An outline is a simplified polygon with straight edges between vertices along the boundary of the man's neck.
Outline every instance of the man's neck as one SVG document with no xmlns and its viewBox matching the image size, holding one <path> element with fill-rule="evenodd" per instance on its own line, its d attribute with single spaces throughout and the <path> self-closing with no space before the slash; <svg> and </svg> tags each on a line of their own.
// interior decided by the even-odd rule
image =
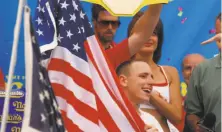
<svg viewBox="0 0 222 132">
<path fill-rule="evenodd" d="M 108 48 L 112 47 L 112 42 L 108 42 L 104 43 L 104 41 L 102 44 L 104 49 L 110 49 Z"/>
<path fill-rule="evenodd" d="M 131 100 L 133 106 L 136 110 L 139 114 L 139 105 L 135 103 L 134 104 Z"/>
</svg>

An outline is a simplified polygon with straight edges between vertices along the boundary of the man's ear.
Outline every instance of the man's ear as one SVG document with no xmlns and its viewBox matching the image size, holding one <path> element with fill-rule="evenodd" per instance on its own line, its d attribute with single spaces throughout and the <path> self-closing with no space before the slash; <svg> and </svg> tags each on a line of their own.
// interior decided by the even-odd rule
<svg viewBox="0 0 222 132">
<path fill-rule="evenodd" d="M 123 87 L 127 87 L 128 85 L 127 77 L 124 75 L 120 75 L 119 77 L 120 85 Z"/>
</svg>

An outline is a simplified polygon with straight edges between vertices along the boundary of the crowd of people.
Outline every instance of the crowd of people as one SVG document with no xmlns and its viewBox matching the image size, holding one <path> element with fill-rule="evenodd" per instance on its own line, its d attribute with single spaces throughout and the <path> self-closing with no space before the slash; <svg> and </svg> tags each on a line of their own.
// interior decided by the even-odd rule
<svg viewBox="0 0 222 132">
<path fill-rule="evenodd" d="M 168 65 L 159 65 L 158 62 L 161 57 L 161 53 L 164 35 L 163 28 L 163 23 L 160 18 L 160 14 L 162 6 L 161 4 L 156 5 L 152 5 L 144 12 L 138 12 L 132 19 L 128 27 L 127 34 L 128 38 L 117 45 L 114 41 L 114 36 L 121 23 L 118 17 L 110 15 L 101 5 L 94 4 L 92 8 L 92 17 L 95 33 L 98 40 L 105 50 L 108 57 L 116 70 L 122 88 L 136 110 L 142 119 L 151 131 L 168 132 L 189 132 L 193 131 L 197 132 L 205 130 L 197 123 L 209 113 L 213 113 L 217 116 L 215 127 L 216 132 L 221 132 L 221 83 L 221 69 L 220 38 L 219 34 L 221 33 L 221 14 L 218 15 L 216 19 L 216 36 L 202 43 L 204 44 L 216 41 L 219 49 L 219 55 L 213 58 L 208 60 L 199 54 L 190 54 L 185 56 L 182 63 L 182 72 L 185 82 L 188 87 L 188 92 L 186 97 L 182 98 L 180 91 L 180 82 L 178 72 L 176 68 Z"/>
</svg>

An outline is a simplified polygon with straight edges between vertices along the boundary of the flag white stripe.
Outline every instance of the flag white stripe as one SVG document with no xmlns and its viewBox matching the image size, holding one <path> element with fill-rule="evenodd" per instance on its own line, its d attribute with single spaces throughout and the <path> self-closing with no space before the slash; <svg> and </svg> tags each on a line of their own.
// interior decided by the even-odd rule
<svg viewBox="0 0 222 132">
<path fill-rule="evenodd" d="M 108 132 L 108 131 L 105 127 L 101 121 L 99 121 L 100 131 L 101 132 Z"/>
<path fill-rule="evenodd" d="M 67 90 L 71 91 L 76 98 L 82 102 L 88 105 L 94 109 L 97 110 L 96 102 L 94 94 L 88 91 L 81 87 L 73 81 L 71 77 L 68 76 L 62 72 L 55 71 L 49 70 L 48 74 L 49 74 L 50 79 L 51 83 L 54 83 L 63 85 Z"/>
<path fill-rule="evenodd" d="M 89 77 L 91 77 L 89 69 L 89 67 L 88 63 L 84 60 L 78 57 L 73 54 L 67 49 L 63 47 L 59 46 L 58 46 L 53 50 L 52 57 L 53 58 L 61 59 L 71 64 L 71 66 L 83 74 Z"/>
<path fill-rule="evenodd" d="M 59 105 L 59 109 L 65 111 L 66 111 L 67 118 L 69 118 L 73 123 L 74 124 L 78 125 L 79 128 L 85 132 L 89 132 L 93 131 L 98 132 L 100 131 L 100 129 L 98 125 L 99 124 L 96 124 L 87 119 L 83 116 L 81 115 L 77 112 L 75 110 L 72 106 L 73 105 L 68 104 L 65 99 L 62 98 L 58 96 L 56 96 L 57 101 Z"/>
<path fill-rule="evenodd" d="M 121 95 L 115 82 L 113 76 L 110 71 L 109 69 L 108 71 L 109 67 L 108 64 L 107 64 L 103 54 L 99 46 L 100 45 L 95 43 L 98 43 L 96 37 L 95 39 L 95 35 L 92 36 L 88 37 L 87 40 L 89 44 L 89 46 L 92 52 L 93 56 L 94 59 L 98 67 L 98 68 L 100 71 L 108 86 L 114 94 L 122 103 L 125 106 L 124 100 L 123 100 Z"/>
<path fill-rule="evenodd" d="M 132 127 L 128 120 L 125 116 L 124 114 L 119 107 L 114 101 L 112 97 L 111 97 L 109 93 L 106 89 L 105 86 L 102 81 L 99 75 L 91 61 L 88 58 L 89 62 L 88 61 L 91 70 L 91 74 L 93 78 L 92 80 L 93 82 L 93 86 L 96 92 L 96 93 L 100 98 L 100 99 L 106 108 L 107 110 L 110 114 L 112 118 L 118 127 L 121 131 L 128 131 L 130 132 L 135 131 Z"/>
<path fill-rule="evenodd" d="M 25 47 L 24 45 L 25 51 L 25 76 L 27 77 L 26 79 L 25 88 L 26 86 L 25 103 L 25 109 L 22 126 L 22 132 L 26 132 L 31 130 L 33 132 L 39 132 L 39 131 L 35 129 L 30 126 L 31 113 L 32 103 L 32 91 L 33 85 L 32 87 L 33 71 L 33 54 L 32 41 L 30 31 L 31 31 L 30 26 L 30 8 L 27 6 L 25 6 L 24 13 L 24 31 Z"/>
<path fill-rule="evenodd" d="M 40 52 L 42 53 L 49 50 L 53 49 L 58 45 L 57 40 L 57 34 L 56 23 L 51 10 L 50 7 L 50 6 L 49 2 L 46 2 L 46 7 L 48 11 L 50 18 L 51 22 L 52 20 L 53 25 L 55 32 L 54 30 L 53 41 L 51 43 L 42 45 L 41 47 L 40 45 Z"/>
<path fill-rule="evenodd" d="M 118 99 L 118 101 L 119 99 L 131 117 L 134 117 L 131 114 L 128 109 L 119 91 L 112 74 L 109 69 L 110 69 L 101 50 L 98 43 L 96 37 L 95 39 L 95 35 L 94 35 L 92 36 L 91 36 L 87 38 L 87 42 L 89 43 L 89 46 L 91 50 L 96 63 L 106 83 L 111 90 Z M 131 118 L 133 119 L 135 118 Z M 135 123 L 135 120 L 134 121 Z"/>
</svg>

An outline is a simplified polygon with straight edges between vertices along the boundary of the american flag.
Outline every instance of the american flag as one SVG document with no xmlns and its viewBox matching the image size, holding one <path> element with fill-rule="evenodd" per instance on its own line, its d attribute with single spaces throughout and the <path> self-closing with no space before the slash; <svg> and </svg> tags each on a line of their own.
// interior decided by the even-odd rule
<svg viewBox="0 0 222 132">
<path fill-rule="evenodd" d="M 118 83 L 114 70 L 111 66 L 103 50 L 98 43 L 87 17 L 81 7 L 80 1 L 76 0 L 59 0 L 53 3 L 52 1 L 41 0 L 37 7 L 37 14 L 34 21 L 36 22 L 36 31 L 39 40 L 47 40 L 47 44 L 54 42 L 57 46 L 53 49 L 48 66 L 48 72 L 50 80 L 58 102 L 67 131 L 73 132 L 82 131 L 90 132 L 91 131 L 95 132 L 100 131 L 109 131 L 116 132 L 123 131 L 125 132 L 144 131 L 144 124 L 124 94 Z M 53 36 L 56 31 L 56 38 Z M 50 35 L 47 33 L 53 33 Z"/>
<path fill-rule="evenodd" d="M 61 115 L 59 111 L 57 102 L 49 80 L 48 74 L 45 68 L 40 64 L 41 62 L 41 57 L 40 53 L 39 46 L 36 42 L 37 42 L 34 34 L 34 31 L 31 25 L 30 18 L 30 10 L 26 5 L 24 12 L 24 19 L 25 41 L 25 51 L 26 85 L 26 96 L 25 105 L 26 103 L 24 117 L 23 121 L 22 132 L 63 132 L 66 130 L 65 129 Z"/>
</svg>

